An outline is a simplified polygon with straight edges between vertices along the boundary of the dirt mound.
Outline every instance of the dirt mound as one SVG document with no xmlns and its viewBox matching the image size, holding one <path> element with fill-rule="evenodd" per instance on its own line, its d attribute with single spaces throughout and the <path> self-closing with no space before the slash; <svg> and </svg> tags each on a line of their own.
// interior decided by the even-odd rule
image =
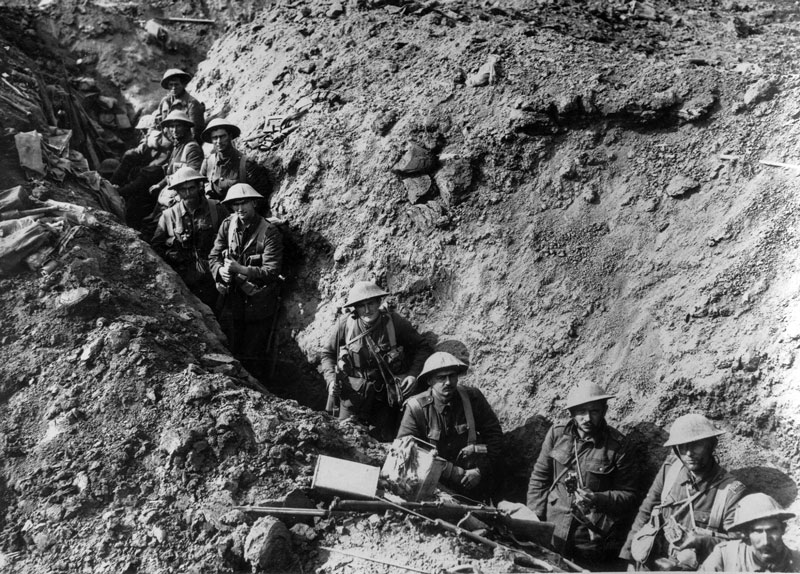
<svg viewBox="0 0 800 574">
<path fill-rule="evenodd" d="M 727 430 L 720 458 L 747 483 L 765 488 L 794 509 L 798 478 L 797 349 L 797 216 L 793 174 L 758 161 L 796 162 L 796 15 L 784 3 L 614 2 L 467 3 L 355 1 L 252 4 L 208 11 L 192 2 L 171 6 L 183 16 L 230 18 L 230 29 L 214 42 L 189 89 L 205 102 L 210 115 L 226 115 L 243 128 L 240 144 L 273 168 L 273 213 L 289 220 L 298 251 L 286 299 L 274 392 L 318 408 L 324 398 L 317 353 L 353 280 L 375 278 L 395 294 L 398 310 L 439 343 L 466 347 L 472 368 L 466 382 L 481 387 L 499 414 L 508 438 L 507 497 L 520 499 L 546 426 L 563 417 L 562 400 L 571 382 L 592 377 L 616 393 L 609 416 L 640 445 L 645 474 L 663 457 L 664 429 L 681 413 L 702 410 Z M 385 568 L 319 548 L 332 545 L 430 570 L 473 559 L 491 569 L 509 563 L 407 518 L 376 516 L 285 527 L 231 510 L 233 505 L 262 502 L 308 486 L 317 453 L 377 463 L 384 452 L 360 430 L 288 401 L 250 390 L 257 383 L 226 353 L 213 318 L 144 243 L 99 210 L 97 226 L 78 226 L 55 272 L 45 275 L 22 271 L 2 277 L 0 344 L 0 564 L 16 572 L 234 572 L 271 557 L 285 569 L 378 571 Z M 128 4 L 71 2 L 45 5 L 54 35 L 80 52 L 136 109 L 154 103 L 163 66 L 194 67 L 193 48 L 215 36 L 180 24 L 176 53 L 144 45 L 135 20 L 160 15 Z M 2 100 L 3 164 L 22 182 L 11 132 L 42 127 L 48 119 L 29 116 Z M 5 65 L 40 45 L 35 15 L 19 11 L 20 29 L 3 33 Z M 52 197 L 99 207 L 69 181 L 45 186 Z M 59 64 L 30 61 L 12 67 L 19 82 L 25 65 L 57 75 Z M 85 73 L 74 54 L 65 67 L 70 76 Z"/>
</svg>

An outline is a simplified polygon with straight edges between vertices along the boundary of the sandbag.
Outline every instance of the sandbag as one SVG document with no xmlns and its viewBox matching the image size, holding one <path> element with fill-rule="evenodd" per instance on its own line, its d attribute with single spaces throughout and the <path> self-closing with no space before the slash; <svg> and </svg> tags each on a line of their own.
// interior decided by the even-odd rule
<svg viewBox="0 0 800 574">
<path fill-rule="evenodd" d="M 18 266 L 25 258 L 35 252 L 48 241 L 50 233 L 47 227 L 39 223 L 37 223 L 18 230 L 7 237 L 0 237 L 0 274 L 8 273 Z"/>
<path fill-rule="evenodd" d="M 27 193 L 22 186 L 17 186 L 15 187 L 0 191 L 0 212 L 3 212 L 13 210 L 22 210 L 26 209 L 28 205 L 29 197 Z"/>
</svg>

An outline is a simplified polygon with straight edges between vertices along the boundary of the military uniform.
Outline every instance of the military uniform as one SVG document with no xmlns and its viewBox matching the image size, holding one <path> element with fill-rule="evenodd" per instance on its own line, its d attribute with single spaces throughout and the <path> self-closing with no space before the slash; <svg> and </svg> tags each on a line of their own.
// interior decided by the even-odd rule
<svg viewBox="0 0 800 574">
<path fill-rule="evenodd" d="M 579 558 L 586 562 L 606 561 L 615 557 L 624 541 L 626 523 L 636 506 L 637 472 L 631 456 L 628 452 L 625 436 L 605 423 L 593 436 L 580 437 L 573 420 L 549 428 L 529 481 L 527 504 L 541 519 L 555 524 L 552 545 L 556 551 L 566 556 Z M 583 489 L 596 493 L 595 510 L 579 511 L 578 518 L 573 514 L 574 488 L 582 484 Z M 568 484 L 570 477 L 579 478 L 578 484 Z M 585 524 L 589 521 L 599 530 L 594 530 Z"/>
<path fill-rule="evenodd" d="M 226 157 L 219 154 L 213 153 L 204 160 L 200 169 L 200 173 L 209 179 L 206 185 L 206 195 L 211 198 L 216 199 L 224 198 L 230 186 L 236 183 L 248 183 L 267 200 L 269 193 L 269 182 L 266 169 L 254 160 L 245 156 L 235 148 L 231 148 L 230 152 Z"/>
<path fill-rule="evenodd" d="M 200 142 L 200 136 L 205 126 L 205 105 L 185 91 L 180 97 L 176 97 L 169 95 L 162 98 L 155 112 L 155 124 L 158 125 L 174 110 L 180 110 L 185 112 L 193 122 L 191 132 L 193 140 Z"/>
<path fill-rule="evenodd" d="M 472 496 L 489 494 L 493 485 L 493 475 L 501 466 L 501 453 L 503 438 L 502 428 L 496 415 L 479 389 L 471 387 L 459 386 L 459 391 L 449 403 L 437 402 L 431 389 L 410 398 L 405 406 L 397 437 L 412 436 L 433 444 L 442 458 L 465 469 L 476 468 L 481 471 L 481 481 L 478 486 L 478 492 L 466 490 L 458 483 L 450 482 L 445 484 L 458 491 Z M 485 456 L 480 456 L 484 453 L 463 451 L 470 443 L 470 430 L 474 430 L 474 444 L 485 445 Z M 464 399 L 469 401 L 470 417 L 465 408 Z"/>
<path fill-rule="evenodd" d="M 763 564 L 759 561 L 751 545 L 743 541 L 736 540 L 721 543 L 715 547 L 709 556 L 703 563 L 699 570 L 706 572 L 800 572 L 800 552 L 785 547 L 785 552 L 782 558 L 771 565 Z"/>
<path fill-rule="evenodd" d="M 254 221 L 245 227 L 234 214 L 222 222 L 209 255 L 211 273 L 223 297 L 219 316 L 220 326 L 228 338 L 229 347 L 255 377 L 264 378 L 267 359 L 266 354 L 272 319 L 277 311 L 277 298 L 279 294 L 279 278 L 283 256 L 282 233 L 271 223 L 262 217 L 256 217 Z M 225 254 L 230 258 L 247 267 L 247 275 L 237 274 L 231 284 L 225 284 L 219 272 L 225 262 Z"/>
<path fill-rule="evenodd" d="M 679 556 L 675 545 L 669 543 L 665 536 L 665 527 L 658 530 L 646 567 L 658 558 L 675 558 L 684 563 L 695 564 L 695 568 L 708 556 L 714 546 L 723 540 L 718 534 L 727 532 L 727 528 L 733 523 L 736 504 L 745 495 L 745 487 L 715 461 L 702 480 L 696 483 L 691 480 L 689 472 L 675 455 L 670 455 L 660 469 L 645 499 L 641 505 L 625 545 L 620 554 L 621 558 L 632 562 L 631 545 L 636 535 L 650 519 L 654 509 L 659 508 L 662 522 L 666 523 L 673 519 L 684 531 L 695 532 L 704 537 L 701 547 L 695 550 L 696 556 L 691 559 Z M 664 492 L 666 482 L 672 482 Z"/>
<path fill-rule="evenodd" d="M 392 311 L 382 311 L 376 323 L 368 327 L 360 319 L 348 315 L 341 317 L 321 353 L 322 371 L 327 380 L 335 378 L 335 373 L 340 354 L 346 349 L 348 357 L 347 372 L 342 373 L 346 380 L 342 383 L 339 419 L 345 419 L 354 416 L 375 427 L 374 431 L 380 440 L 391 441 L 395 435 L 400 405 L 391 404 L 386 382 L 381 374 L 381 365 L 370 348 L 369 338 L 395 376 L 417 376 L 431 351 L 429 343 L 406 319 Z"/>
<path fill-rule="evenodd" d="M 156 230 L 150 243 L 158 254 L 175 269 L 193 293 L 211 308 L 215 310 L 218 294 L 210 270 L 208 258 L 221 223 L 228 215 L 227 209 L 216 201 L 203 197 L 200 206 L 191 214 L 181 201 L 164 211 L 160 216 Z"/>
</svg>

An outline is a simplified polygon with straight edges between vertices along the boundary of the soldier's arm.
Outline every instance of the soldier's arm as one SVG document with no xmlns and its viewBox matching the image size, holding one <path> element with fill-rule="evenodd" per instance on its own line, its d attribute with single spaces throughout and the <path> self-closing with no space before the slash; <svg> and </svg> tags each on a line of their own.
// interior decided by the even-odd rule
<svg viewBox="0 0 800 574">
<path fill-rule="evenodd" d="M 335 327 L 328 338 L 326 345 L 321 348 L 321 371 L 327 382 L 330 382 L 330 378 L 335 377 L 335 373 L 338 351 L 337 345 L 343 345 L 345 336 L 342 321 L 337 321 Z"/>
<path fill-rule="evenodd" d="M 554 465 L 550 454 L 555 443 L 555 438 L 554 427 L 551 427 L 548 431 L 542 444 L 540 452 L 532 471 L 529 481 L 527 496 L 527 506 L 532 510 L 542 519 L 546 519 L 547 515 L 547 498 L 550 487 L 554 479 Z"/>
<path fill-rule="evenodd" d="M 723 517 L 723 529 L 727 532 L 735 519 L 735 510 L 738 503 L 745 495 L 747 491 L 745 485 L 737 480 L 730 484 L 728 495 L 727 494 Z"/>
<path fill-rule="evenodd" d="M 412 412 L 408 402 L 407 402 L 404 408 L 400 426 L 396 438 L 400 438 L 406 436 L 412 436 L 418 438 L 425 439 L 425 429 L 420 429 L 417 424 L 416 418 Z"/>
<path fill-rule="evenodd" d="M 470 398 L 472 399 L 473 413 L 475 420 L 476 430 L 480 435 L 481 442 L 487 445 L 488 460 L 486 465 L 486 469 L 481 468 L 482 472 L 491 470 L 493 468 L 498 469 L 501 462 L 503 441 L 503 433 L 501 425 L 496 414 L 491 407 L 485 397 L 478 389 L 474 389 L 474 393 Z"/>
<path fill-rule="evenodd" d="M 202 148 L 198 145 L 189 145 L 186 154 L 186 164 L 194 169 L 200 171 L 204 158 L 202 151 Z"/>
<path fill-rule="evenodd" d="M 428 340 L 417 331 L 408 320 L 396 313 L 392 313 L 392 320 L 394 324 L 398 345 L 403 346 L 406 356 L 407 365 L 409 365 L 407 375 L 418 376 L 422 369 L 425 361 L 433 351 Z"/>
<path fill-rule="evenodd" d="M 623 444 L 616 462 L 616 467 L 613 473 L 613 487 L 609 490 L 595 493 L 594 503 L 601 512 L 619 515 L 633 509 L 636 502 L 637 495 L 638 473 L 633 454 L 630 449 L 628 444 Z"/>
<path fill-rule="evenodd" d="M 630 552 L 633 535 L 637 533 L 650 518 L 653 508 L 660 503 L 663 486 L 666 473 L 673 459 L 672 457 L 668 457 L 667 461 L 660 468 L 645 498 L 641 504 L 634 522 L 629 533 L 626 541 L 620 553 L 620 558 L 630 561 L 634 560 Z"/>
<path fill-rule="evenodd" d="M 224 258 L 223 254 L 226 249 L 227 251 L 227 238 L 230 221 L 226 219 L 220 226 L 217 232 L 213 246 L 208 256 L 211 274 L 215 281 L 220 281 L 219 270 L 224 265 Z"/>
<path fill-rule="evenodd" d="M 167 215 L 167 210 L 161 213 L 155 232 L 150 242 L 153 249 L 163 258 L 168 246 L 174 241 L 174 237 L 171 238 L 167 230 L 167 223 L 166 219 Z"/>
<path fill-rule="evenodd" d="M 247 266 L 245 274 L 250 281 L 258 280 L 265 283 L 271 280 L 277 280 L 280 273 L 283 255 L 283 244 L 281 232 L 272 224 L 268 224 L 265 234 L 264 248 L 261 254 L 261 264 L 258 266 Z"/>
<path fill-rule="evenodd" d="M 706 560 L 702 562 L 702 563 L 698 570 L 702 572 L 724 572 L 725 568 L 722 550 L 721 546 L 716 546 L 711 552 Z"/>
</svg>

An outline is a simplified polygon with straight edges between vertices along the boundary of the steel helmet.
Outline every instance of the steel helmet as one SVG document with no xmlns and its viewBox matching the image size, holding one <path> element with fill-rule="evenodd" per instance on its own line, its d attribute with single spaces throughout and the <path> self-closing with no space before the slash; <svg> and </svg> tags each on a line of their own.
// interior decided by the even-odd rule
<svg viewBox="0 0 800 574">
<path fill-rule="evenodd" d="M 164 74 L 161 81 L 161 85 L 163 89 L 168 89 L 167 82 L 170 78 L 176 77 L 180 77 L 184 84 L 186 84 L 191 80 L 192 76 L 188 73 L 180 69 L 172 68 L 174 69 L 168 69 Z"/>
<path fill-rule="evenodd" d="M 178 122 L 182 122 L 187 124 L 192 127 L 195 123 L 190 119 L 186 112 L 182 110 L 171 110 L 164 120 L 162 120 L 161 125 L 162 128 L 168 127 L 169 124 Z"/>
<path fill-rule="evenodd" d="M 591 381 L 584 381 L 572 388 L 567 395 L 565 409 L 569 409 L 587 403 L 600 400 L 607 400 L 615 397 L 615 394 L 610 394 L 598 384 Z"/>
<path fill-rule="evenodd" d="M 211 143 L 211 132 L 216 129 L 225 129 L 229 134 L 231 139 L 235 139 L 241 134 L 241 130 L 235 125 L 229 122 L 224 118 L 216 118 L 211 120 L 200 136 L 202 140 L 207 143 Z"/>
<path fill-rule="evenodd" d="M 787 520 L 796 516 L 794 513 L 785 510 L 771 497 L 763 493 L 755 493 L 743 497 L 738 503 L 734 513 L 734 522 L 727 530 L 733 530 L 740 529 L 753 522 L 764 519 L 776 518 L 781 521 Z"/>
<path fill-rule="evenodd" d="M 469 369 L 467 365 L 449 353 L 440 351 L 431 354 L 425 362 L 422 370 L 417 378 L 420 380 L 426 380 L 430 375 L 447 370 L 455 370 L 460 374 L 465 372 Z"/>
<path fill-rule="evenodd" d="M 206 181 L 206 177 L 202 175 L 196 170 L 189 166 L 185 166 L 178 169 L 175 173 L 170 176 L 170 182 L 169 189 L 174 189 L 178 186 L 185 183 L 195 181 Z"/>
<path fill-rule="evenodd" d="M 344 305 L 346 307 L 352 307 L 361 302 L 376 298 L 381 298 L 390 294 L 371 281 L 358 281 L 351 289 L 347 301 Z"/>
<path fill-rule="evenodd" d="M 707 438 L 715 437 L 723 434 L 727 431 L 717 429 L 710 420 L 701 414 L 691 413 L 682 416 L 675 420 L 671 426 L 668 440 L 663 446 L 674 446 L 693 442 Z"/>
<path fill-rule="evenodd" d="M 120 162 L 116 159 L 112 158 L 108 158 L 101 161 L 96 171 L 105 177 L 113 175 L 119 166 Z"/>
<path fill-rule="evenodd" d="M 155 128 L 155 119 L 154 115 L 150 114 L 145 114 L 140 117 L 135 128 L 139 130 L 149 130 Z"/>
<path fill-rule="evenodd" d="M 251 185 L 244 183 L 236 183 L 229 188 L 225 198 L 222 202 L 224 204 L 230 202 L 245 199 L 260 200 L 265 198 L 255 190 Z"/>
</svg>

